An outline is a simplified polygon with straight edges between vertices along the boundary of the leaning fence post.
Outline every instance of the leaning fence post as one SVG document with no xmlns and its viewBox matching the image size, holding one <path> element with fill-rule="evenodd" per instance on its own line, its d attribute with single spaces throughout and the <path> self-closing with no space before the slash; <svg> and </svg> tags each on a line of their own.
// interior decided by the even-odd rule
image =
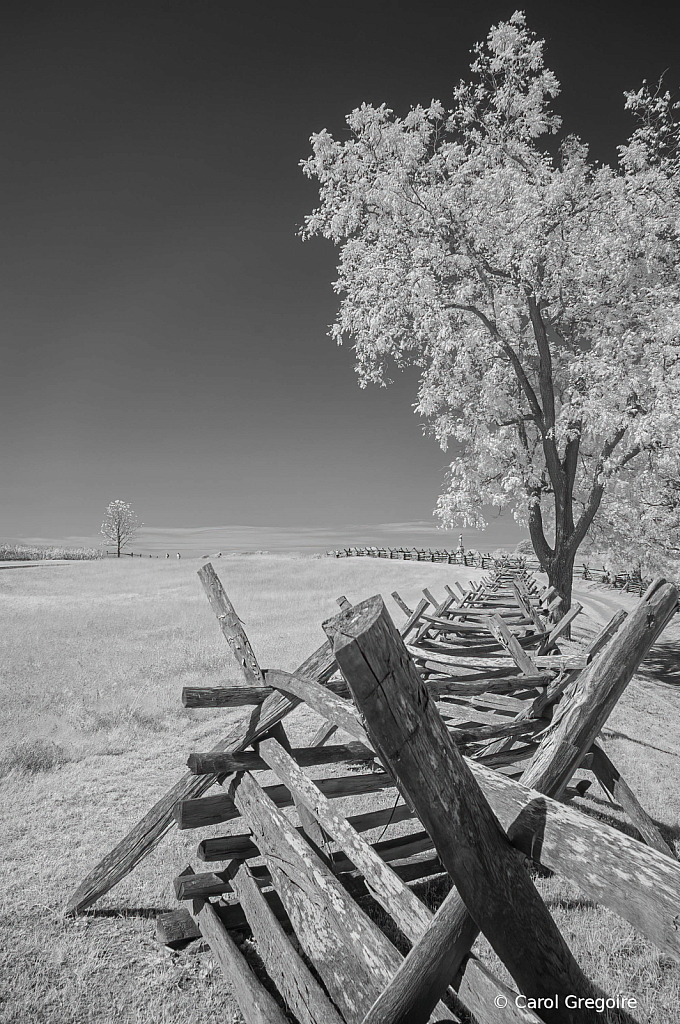
<svg viewBox="0 0 680 1024">
<path fill-rule="evenodd" d="M 334 623 L 334 654 L 362 715 L 375 750 L 409 796 L 470 913 L 525 994 L 558 1004 L 542 1010 L 546 1024 L 597 1024 L 597 1013 L 581 1009 L 576 1013 L 564 1005 L 567 994 L 593 998 L 596 990 L 579 968 L 522 863 L 499 824 L 468 766 L 455 746 L 406 649 L 379 596 L 357 605 L 352 616 L 343 616 Z M 427 1021 L 437 991 L 423 989 L 422 976 L 405 978 L 410 999 L 400 1001 L 398 1015 L 367 1017 L 382 1024 Z"/>
<path fill-rule="evenodd" d="M 659 577 L 648 589 L 644 597 L 630 614 L 611 645 L 584 670 L 569 701 L 560 705 L 552 728 L 546 735 L 521 779 L 523 785 L 541 790 L 559 798 L 583 756 L 589 749 L 647 653 L 676 611 L 679 593 L 673 585 Z"/>
</svg>

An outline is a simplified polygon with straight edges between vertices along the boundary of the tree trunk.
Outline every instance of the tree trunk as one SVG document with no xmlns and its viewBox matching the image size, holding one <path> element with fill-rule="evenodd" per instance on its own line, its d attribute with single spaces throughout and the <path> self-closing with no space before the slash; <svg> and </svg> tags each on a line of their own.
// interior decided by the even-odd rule
<svg viewBox="0 0 680 1024">
<path fill-rule="evenodd" d="M 575 558 L 575 553 L 569 553 L 556 551 L 555 556 L 547 562 L 547 572 L 549 585 L 553 586 L 563 601 L 553 617 L 557 621 L 571 608 L 573 577 L 573 570 Z"/>
<path fill-rule="evenodd" d="M 121 543 L 120 536 L 117 540 L 117 557 L 120 558 L 121 554 L 120 547 L 121 549 Z"/>
</svg>

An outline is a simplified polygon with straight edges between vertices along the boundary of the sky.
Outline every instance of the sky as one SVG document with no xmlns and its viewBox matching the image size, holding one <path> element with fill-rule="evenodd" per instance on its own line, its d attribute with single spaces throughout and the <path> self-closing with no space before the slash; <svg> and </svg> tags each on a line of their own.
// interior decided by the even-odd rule
<svg viewBox="0 0 680 1024">
<path fill-rule="evenodd" d="M 435 97 L 447 104 L 455 83 L 467 74 L 470 47 L 516 8 L 513 4 L 481 3 L 231 3 L 196 0 L 81 5 L 64 2 L 6 5 L 0 42 L 0 211 L 2 394 L 0 405 L 0 540 L 96 544 L 105 506 L 115 497 L 130 502 L 145 525 L 137 540 L 141 550 L 207 541 L 197 530 L 217 530 L 205 551 L 233 543 L 256 548 L 386 542 L 423 546 L 456 546 L 458 533 L 435 532 L 432 511 L 443 488 L 447 458 L 413 413 L 418 373 L 407 370 L 388 388 L 358 388 L 350 345 L 339 348 L 326 336 L 339 302 L 332 289 L 338 253 L 325 239 L 301 242 L 296 231 L 316 203 L 315 184 L 304 177 L 298 163 L 310 154 L 309 135 L 324 128 L 341 135 L 346 113 L 362 102 L 386 103 L 400 114 Z M 589 142 L 594 158 L 612 162 L 631 127 L 621 93 L 666 71 L 669 86 L 679 86 L 678 19 L 659 4 L 525 3 L 529 26 L 547 40 L 546 61 L 563 84 L 558 108 L 566 127 Z M 490 549 L 524 536 L 508 515 L 494 519 L 486 535 L 463 529 L 466 546 Z"/>
</svg>

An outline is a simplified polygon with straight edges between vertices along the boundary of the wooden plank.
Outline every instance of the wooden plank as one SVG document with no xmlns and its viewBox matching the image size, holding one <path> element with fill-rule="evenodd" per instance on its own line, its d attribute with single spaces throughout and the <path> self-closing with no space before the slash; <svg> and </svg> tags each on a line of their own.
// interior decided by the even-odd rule
<svg viewBox="0 0 680 1024">
<path fill-rule="evenodd" d="M 345 730 L 356 739 L 366 740 L 366 733 L 351 702 L 328 692 L 312 679 L 305 679 L 273 669 L 267 676 L 267 681 L 289 697 L 299 697 L 320 715 L 325 716 L 332 712 L 333 725 L 337 727 L 341 721 Z M 292 793 L 293 800 L 306 836 L 322 859 L 328 863 L 327 837 L 316 818 L 296 794 Z M 291 746 L 281 721 L 268 735 L 273 736 L 280 742 L 284 750 L 290 754 Z M 327 738 L 324 732 L 320 734 L 320 741 L 311 745 L 322 749 Z M 337 601 L 345 612 L 351 606 L 348 600 Z M 282 676 L 289 690 L 282 690 L 281 684 Z"/>
<path fill-rule="evenodd" d="M 549 722 L 541 720 L 528 719 L 519 721 L 512 721 L 495 725 L 483 725 L 472 727 L 465 727 L 455 724 L 450 730 L 450 735 L 454 743 L 461 745 L 476 743 L 491 739 L 500 738 L 515 740 L 520 737 L 537 737 L 549 728 Z"/>
<path fill-rule="evenodd" d="M 572 670 L 579 670 L 586 667 L 586 657 L 582 655 L 572 655 L 566 656 L 553 655 L 549 656 L 537 656 L 533 659 L 534 667 L 531 674 L 535 674 L 544 669 L 549 669 L 557 671 Z M 465 656 L 460 654 L 454 656 L 420 648 L 407 644 L 407 650 L 416 660 L 437 665 L 445 665 L 458 668 L 465 668 Z M 512 658 L 497 658 L 497 662 L 514 663 Z M 511 665 L 507 665 L 506 671 Z"/>
<path fill-rule="evenodd" d="M 241 771 L 264 770 L 267 766 L 256 753 L 247 751 L 234 753 L 195 752 L 189 755 L 187 766 L 193 775 L 225 775 Z M 361 743 L 352 742 L 345 744 L 295 748 L 293 752 L 296 759 L 301 766 L 307 767 L 333 763 L 352 761 L 359 762 L 371 762 L 375 757 L 375 753 Z"/>
<path fill-rule="evenodd" d="M 232 858 L 244 859 L 256 856 L 255 851 L 257 847 L 253 844 L 252 837 L 242 835 L 205 839 L 198 846 L 198 856 L 205 862 L 221 861 Z M 407 858 L 432 850 L 432 841 L 424 830 L 372 844 L 376 851 L 386 863 Z M 351 863 L 343 852 L 331 854 L 335 873 L 352 871 Z M 189 891 L 187 887 L 182 887 L 182 891 Z"/>
<path fill-rule="evenodd" d="M 422 599 L 417 605 L 415 610 L 401 629 L 402 636 L 407 637 L 418 624 L 425 609 L 430 606 L 430 602 L 426 599 Z"/>
<path fill-rule="evenodd" d="M 614 707 L 649 650 L 675 613 L 678 601 L 678 593 L 675 587 L 660 578 L 647 599 L 641 600 L 618 633 L 616 644 L 611 644 L 582 673 L 569 700 L 560 702 L 551 730 L 545 737 L 523 779 L 526 785 L 559 795 L 566 786 L 583 755 L 588 752 Z"/>
<path fill-rule="evenodd" d="M 469 769 L 450 738 L 379 596 L 357 605 L 336 636 L 333 651 L 365 721 L 367 732 L 385 765 L 402 782 L 474 921 L 478 924 L 520 988 L 538 998 L 558 997 L 563 1006 L 566 995 L 594 996 L 597 992 L 578 966 Z M 408 955 L 414 972 L 407 981 L 422 1013 L 422 993 L 429 982 L 430 946 L 423 938 Z M 596 1013 L 584 1012 L 579 1019 L 597 1024 Z M 458 950 L 466 948 L 459 931 L 455 937 Z M 575 1019 L 564 1013 L 551 1017 L 554 1021 Z M 430 999 L 437 986 L 428 988 Z"/>
<path fill-rule="evenodd" d="M 646 844 L 662 853 L 675 859 L 675 853 L 664 840 L 659 830 L 642 806 L 633 792 L 607 754 L 598 743 L 594 743 L 591 749 L 592 761 L 591 769 L 607 796 L 622 807 Z"/>
<path fill-rule="evenodd" d="M 550 632 L 547 638 L 544 639 L 539 649 L 539 654 L 544 654 L 550 651 L 560 637 L 567 632 L 575 618 L 579 615 L 583 607 L 579 602 L 575 602 L 570 609 L 560 620 Z"/>
<path fill-rule="evenodd" d="M 483 752 L 475 754 L 474 761 L 479 764 L 496 769 L 500 769 L 505 766 L 513 766 L 523 761 L 528 764 L 531 756 L 538 748 L 539 743 L 524 743 L 520 746 L 516 746 L 512 749 L 489 753 L 485 748 Z"/>
<path fill-rule="evenodd" d="M 465 616 L 465 621 L 460 621 L 456 618 L 447 620 L 438 617 L 425 615 L 423 620 L 440 633 L 474 634 L 480 641 L 487 640 L 487 622 L 495 616 L 489 615 L 481 616 L 477 619 L 473 619 L 469 616 Z M 532 621 L 522 616 L 503 614 L 501 618 L 507 624 L 517 626 L 529 625 Z M 461 641 L 468 639 L 473 640 L 475 639 L 462 636 Z M 454 636 L 452 642 L 458 642 Z"/>
<path fill-rule="evenodd" d="M 287 1006 L 301 1024 L 345 1024 L 342 1018 L 293 946 L 261 892 L 247 865 L 242 863 L 234 873 L 232 882 L 257 944 L 257 949 L 269 976 L 282 996 Z"/>
<path fill-rule="evenodd" d="M 616 633 L 627 617 L 627 612 L 621 608 L 616 612 L 586 649 L 587 656 L 591 659 L 597 653 L 606 646 Z"/>
<path fill-rule="evenodd" d="M 261 670 L 241 622 L 224 590 L 220 581 L 211 563 L 207 563 L 198 570 L 198 574 L 212 608 L 218 620 L 220 627 L 236 661 L 240 668 L 247 683 L 251 685 L 260 685 L 264 682 Z"/>
<path fill-rule="evenodd" d="M 300 822 L 301 829 L 312 844 L 321 858 L 327 863 L 326 838 L 313 815 L 309 811 L 305 805 L 300 801 L 295 793 L 291 793 Z M 292 748 L 284 727 L 283 723 L 279 722 L 267 735 L 268 738 L 274 738 L 286 751 L 290 752 Z"/>
<path fill-rule="evenodd" d="M 314 735 L 311 741 L 311 746 L 322 746 L 337 730 L 337 726 L 325 720 Z"/>
<path fill-rule="evenodd" d="M 409 608 L 399 595 L 397 591 L 393 591 L 391 595 L 396 602 L 407 617 L 408 619 L 413 614 L 413 610 Z"/>
<path fill-rule="evenodd" d="M 517 602 L 525 614 L 535 625 L 539 632 L 543 632 L 543 622 L 531 603 L 530 594 L 526 583 L 520 579 L 512 581 L 512 588 Z"/>
<path fill-rule="evenodd" d="M 551 683 L 544 694 L 540 695 L 534 702 L 532 709 L 532 714 L 539 716 L 543 714 L 548 706 L 555 703 L 575 685 L 581 675 L 579 671 L 571 671 L 560 676 Z M 584 652 L 588 665 L 592 658 L 607 646 L 627 617 L 627 612 L 620 608 L 586 647 Z"/>
<path fill-rule="evenodd" d="M 538 667 L 522 647 L 505 622 L 498 615 L 494 615 L 487 621 L 487 628 L 509 653 L 522 673 L 529 676 L 538 674 Z"/>
<path fill-rule="evenodd" d="M 500 605 L 496 605 L 489 609 L 465 607 L 457 607 L 449 610 L 444 622 L 455 624 L 459 621 L 463 623 L 467 622 L 482 628 L 487 619 L 495 614 L 506 620 L 518 619 L 523 620 L 528 618 L 522 614 L 521 609 L 508 609 Z"/>
<path fill-rule="evenodd" d="M 288 820 L 266 796 L 248 772 L 231 783 L 229 792 L 253 832 L 255 841 L 267 863 L 274 882 L 301 945 L 314 965 L 328 992 L 348 1024 L 359 1024 L 379 993 L 398 968 L 402 957 L 385 936 L 357 905 Z"/>
<path fill-rule="evenodd" d="M 547 686 L 552 677 L 548 672 L 530 677 L 526 676 L 505 676 L 484 678 L 478 681 L 474 681 L 443 679 L 428 677 L 424 681 L 429 693 L 436 699 L 447 695 L 469 697 L 487 694 L 509 695 L 515 691 Z"/>
<path fill-rule="evenodd" d="M 324 717 L 332 719 L 335 725 L 351 735 L 354 739 L 367 744 L 367 737 L 355 707 L 350 701 L 338 696 L 313 680 L 279 670 L 266 670 L 265 675 L 266 682 L 278 691 L 301 699 L 311 708 Z"/>
<path fill-rule="evenodd" d="M 431 917 L 424 905 L 408 888 L 346 819 L 300 769 L 293 759 L 275 740 L 265 739 L 258 744 L 259 751 L 267 763 L 317 819 L 324 830 L 338 842 L 347 856 L 362 873 L 373 895 L 408 938 L 415 941 L 427 926 Z"/>
<path fill-rule="evenodd" d="M 423 1024 L 428 1021 L 431 1011 L 455 977 L 461 957 L 458 947 L 471 946 L 478 932 L 477 928 L 454 888 L 457 919 L 453 928 L 450 921 L 442 917 L 442 907 L 435 916 L 430 913 L 428 925 L 421 931 L 416 942 L 394 976 L 366 1015 L 363 1024 Z M 419 949 L 427 936 L 427 955 L 414 961 L 413 951 Z M 452 930 L 459 936 L 458 943 L 451 945 Z M 449 907 L 454 906 L 450 893 L 445 903 Z"/>
<path fill-rule="evenodd" d="M 233 819 L 241 815 L 228 793 L 221 792 L 215 795 L 180 802 L 174 811 L 179 829 L 204 827 Z M 314 779 L 315 783 L 327 797 L 331 798 L 376 793 L 395 786 L 390 774 L 383 772 L 371 772 L 364 774 L 356 774 L 324 779 Z M 282 784 L 264 788 L 265 793 L 280 807 L 292 806 L 293 802 L 289 791 Z"/>
<path fill-rule="evenodd" d="M 275 687 L 269 684 L 264 684 L 258 687 L 242 686 L 218 687 L 184 687 L 181 694 L 182 705 L 190 708 L 221 707 L 235 707 L 262 704 L 267 697 L 273 694 Z M 348 696 L 349 692 L 344 680 L 330 680 L 324 685 L 333 693 Z M 263 674 L 266 681 L 269 670 L 265 670 Z"/>
<path fill-rule="evenodd" d="M 236 707 L 261 704 L 274 691 L 271 687 L 260 685 L 256 686 L 208 687 L 184 687 L 181 694 L 182 705 L 187 708 L 210 707 Z"/>
<path fill-rule="evenodd" d="M 479 660 L 484 659 L 498 660 L 511 657 L 509 651 L 496 640 L 489 637 L 486 630 L 486 636 L 480 635 L 472 639 L 450 634 L 439 633 L 435 636 L 429 633 L 423 634 L 421 638 L 413 642 L 412 646 L 424 652 L 429 652 L 453 655 L 462 658 Z M 529 649 L 541 640 L 545 634 L 536 634 L 532 633 L 524 636 L 518 636 L 514 638 L 518 647 L 522 649 Z M 576 652 L 571 651 L 567 652 L 581 654 L 580 650 Z"/>
<path fill-rule="evenodd" d="M 446 614 L 449 608 L 455 599 L 452 595 L 447 594 L 443 601 L 433 607 L 432 617 L 436 619 Z M 418 632 L 415 642 L 417 643 L 419 637 L 430 630 L 430 626 L 428 621 L 429 617 L 424 615 L 423 618 L 423 623 Z"/>
<path fill-rule="evenodd" d="M 210 944 L 212 950 L 222 969 L 245 1020 L 250 1024 L 288 1024 L 286 1017 L 273 998 L 254 974 L 210 903 L 205 900 L 195 914 L 197 922 L 202 934 Z"/>
<path fill-rule="evenodd" d="M 273 739 L 263 739 L 259 745 L 259 750 L 272 769 L 283 779 L 288 787 L 315 816 L 323 829 L 328 831 L 343 847 L 344 852 L 362 873 L 368 889 L 407 936 L 415 940 L 423 933 L 432 917 L 431 913 L 402 881 L 361 838 L 304 775 L 287 752 Z M 447 1007 L 435 1000 L 423 1020 L 450 1020 L 450 1014 Z M 279 884 L 276 885 L 285 903 L 285 897 Z M 265 853 L 268 864 L 270 860 Z"/>
<path fill-rule="evenodd" d="M 224 861 L 234 859 L 241 860 L 258 857 L 258 852 L 250 833 L 239 833 L 220 837 L 214 837 L 202 840 L 197 849 L 197 855 L 204 862 Z M 356 832 L 361 833 L 376 828 L 414 819 L 414 814 L 407 805 L 399 804 L 394 806 L 351 815 L 346 819 Z M 386 860 L 401 859 L 403 855 L 409 856 L 416 850 L 409 847 L 409 836 L 399 838 L 399 847 L 392 850 L 386 850 Z M 175 890 L 178 899 L 190 898 L 195 888 L 193 882 L 198 876 L 194 875 L 188 885 L 182 876 L 177 876 Z M 225 884 L 219 888 L 211 890 L 207 895 L 230 891 L 229 883 L 222 879 Z M 417 845 L 420 850 L 422 833 L 418 832 Z M 210 885 L 217 884 L 214 877 L 207 879 Z M 214 873 L 207 872 L 208 877 Z"/>
<path fill-rule="evenodd" d="M 183 948 L 189 942 L 201 937 L 201 932 L 193 917 L 186 907 L 179 910 L 158 915 L 156 922 L 156 937 L 159 943 L 174 949 Z"/>
<path fill-rule="evenodd" d="M 475 1020 L 482 1024 L 544 1024 L 544 1020 L 531 1010 L 521 1007 L 522 1000 L 517 999 L 518 993 L 506 985 L 496 977 L 475 958 L 471 957 L 466 963 L 462 979 L 458 991 L 461 998 L 473 1013 Z"/>
<path fill-rule="evenodd" d="M 677 926 L 677 915 L 680 904 L 680 866 L 677 861 L 606 824 L 552 798 L 538 793 L 473 760 L 467 760 L 468 765 L 512 844 L 537 863 L 576 883 L 586 896 L 616 912 L 663 951 L 680 959 L 680 931 Z"/>
<path fill-rule="evenodd" d="M 490 693 L 486 691 L 480 694 L 471 695 L 468 700 L 468 703 L 476 707 L 483 708 L 489 708 L 500 711 L 506 714 L 515 714 L 528 706 L 528 701 L 510 695 Z M 451 695 L 449 698 L 449 703 L 457 702 L 460 706 L 464 706 L 464 698 L 458 695 Z M 524 677 L 516 677 L 521 680 Z"/>
<path fill-rule="evenodd" d="M 179 874 L 173 881 L 179 899 L 184 901 L 200 897 L 221 895 L 232 891 L 231 876 L 237 864 L 241 862 L 242 858 L 233 858 L 223 870 L 211 872 L 198 872 L 186 878 Z M 419 842 L 415 853 L 407 857 L 384 857 L 385 861 L 400 878 L 411 885 L 430 876 L 444 874 L 444 869 L 430 842 L 429 847 L 425 849 L 423 842 Z M 356 898 L 370 894 L 362 875 L 342 853 L 333 856 L 333 874 L 348 892 Z M 239 904 L 231 901 L 217 907 L 228 928 L 240 928 L 245 922 L 245 918 L 235 913 L 226 913 L 230 907 L 233 911 Z M 272 886 L 272 878 L 266 865 L 259 865 L 249 862 L 250 869 L 258 885 L 265 890 Z M 279 912 L 276 903 L 278 896 L 274 891 L 264 893 L 278 919 L 285 920 L 285 912 L 281 904 Z M 379 852 L 379 843 L 373 847 Z"/>
<path fill-rule="evenodd" d="M 449 698 L 437 700 L 437 708 L 449 727 L 466 727 L 474 724 L 495 725 L 513 721 L 505 713 L 483 710 L 473 705 L 472 699 L 467 700 L 461 699 L 461 703 L 455 703 Z"/>
</svg>

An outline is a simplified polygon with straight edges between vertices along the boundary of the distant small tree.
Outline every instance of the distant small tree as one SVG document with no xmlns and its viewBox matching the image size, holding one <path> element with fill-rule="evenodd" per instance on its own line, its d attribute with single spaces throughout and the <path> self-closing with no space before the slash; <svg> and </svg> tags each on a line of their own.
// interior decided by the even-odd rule
<svg viewBox="0 0 680 1024">
<path fill-rule="evenodd" d="M 137 517 L 129 504 L 121 500 L 113 500 L 107 507 L 102 525 L 101 532 L 106 539 L 117 545 L 117 556 L 120 557 L 121 550 L 133 537 L 139 526 Z"/>
</svg>

